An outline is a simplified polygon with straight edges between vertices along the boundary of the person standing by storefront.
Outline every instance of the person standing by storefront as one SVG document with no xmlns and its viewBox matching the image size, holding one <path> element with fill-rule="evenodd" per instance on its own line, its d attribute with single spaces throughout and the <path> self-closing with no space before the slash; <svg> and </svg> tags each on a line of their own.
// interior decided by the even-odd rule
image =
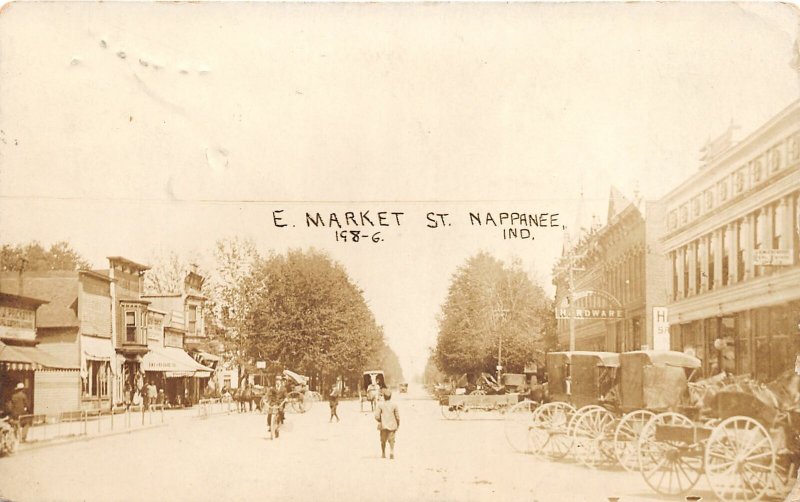
<svg viewBox="0 0 800 502">
<path fill-rule="evenodd" d="M 156 405 L 158 395 L 158 391 L 156 386 L 151 380 L 147 386 L 146 395 L 147 393 L 147 406 L 149 410 L 155 403 Z"/>
<path fill-rule="evenodd" d="M 9 413 L 12 419 L 18 422 L 20 429 L 20 441 L 24 442 L 27 436 L 28 426 L 27 420 L 24 424 L 20 420 L 21 416 L 28 414 L 29 404 L 24 384 L 20 382 L 16 385 L 15 390 L 11 397 Z"/>
</svg>

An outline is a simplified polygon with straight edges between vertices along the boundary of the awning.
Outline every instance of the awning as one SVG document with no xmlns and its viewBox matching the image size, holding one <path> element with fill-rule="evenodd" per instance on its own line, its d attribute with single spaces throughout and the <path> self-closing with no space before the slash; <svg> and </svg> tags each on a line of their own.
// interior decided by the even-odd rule
<svg viewBox="0 0 800 502">
<path fill-rule="evenodd" d="M 210 376 L 213 370 L 196 362 L 191 356 L 182 349 L 173 347 L 160 347 L 156 348 L 151 348 L 149 352 L 144 355 L 141 368 L 144 371 L 149 371 L 164 372 L 166 377 L 170 378 L 175 377 L 190 377 L 194 376 L 205 377 Z"/>
<path fill-rule="evenodd" d="M 80 369 L 77 365 L 72 364 L 62 361 L 55 357 L 33 346 L 9 346 L 0 341 L 0 364 L 9 370 L 31 370 L 51 368 L 56 369 Z"/>
<path fill-rule="evenodd" d="M 81 346 L 82 354 L 85 359 L 104 361 L 110 361 L 114 358 L 115 352 L 110 339 L 85 336 L 81 336 Z"/>
<path fill-rule="evenodd" d="M 309 377 L 302 375 L 296 373 L 289 370 L 284 370 L 282 375 L 292 378 L 297 384 L 304 385 L 308 384 Z"/>
</svg>

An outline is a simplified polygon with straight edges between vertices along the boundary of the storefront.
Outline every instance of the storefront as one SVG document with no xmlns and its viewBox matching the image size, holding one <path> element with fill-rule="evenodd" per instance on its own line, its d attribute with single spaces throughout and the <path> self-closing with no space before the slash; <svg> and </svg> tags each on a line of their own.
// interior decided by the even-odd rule
<svg viewBox="0 0 800 502">
<path fill-rule="evenodd" d="M 198 386 L 197 379 L 208 379 L 214 371 L 210 368 L 202 365 L 196 361 L 183 350 L 176 347 L 154 347 L 143 357 L 142 368 L 146 375 L 148 381 L 153 381 L 157 387 L 164 389 L 167 403 L 172 406 L 190 406 L 196 402 L 195 390 Z"/>
</svg>

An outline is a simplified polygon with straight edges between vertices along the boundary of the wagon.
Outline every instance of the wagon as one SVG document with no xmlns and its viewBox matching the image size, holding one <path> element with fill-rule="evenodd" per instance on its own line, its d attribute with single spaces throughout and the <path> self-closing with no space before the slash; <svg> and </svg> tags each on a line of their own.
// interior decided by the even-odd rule
<svg viewBox="0 0 800 502">
<path fill-rule="evenodd" d="M 536 408 L 532 415 L 528 433 L 528 447 L 530 452 L 551 459 L 559 459 L 565 457 L 572 449 L 574 444 L 581 446 L 574 449 L 578 460 L 587 463 L 585 457 L 591 442 L 597 435 L 598 428 L 602 429 L 604 424 L 594 423 L 595 411 L 600 410 L 606 411 L 603 406 L 612 399 L 617 381 L 617 369 L 619 365 L 619 354 L 607 352 L 572 351 L 574 352 L 549 352 L 546 357 L 548 380 L 549 402 Z"/>
<path fill-rule="evenodd" d="M 359 385 L 359 389 L 360 411 L 365 411 L 365 404 L 369 403 L 371 411 L 374 411 L 378 401 L 382 398 L 382 390 L 386 388 L 384 372 L 380 370 L 369 370 L 362 373 L 362 381 Z"/>
<path fill-rule="evenodd" d="M 657 413 L 680 410 L 688 407 L 688 386 L 701 365 L 701 361 L 695 357 L 678 351 L 658 351 L 653 350 L 628 352 L 620 354 L 620 361 L 618 395 L 618 408 L 604 412 L 596 411 L 596 420 L 604 425 L 596 439 L 604 453 L 613 452 L 613 458 L 624 468 L 629 471 L 639 471 L 638 446 L 639 436 L 646 423 Z"/>
<path fill-rule="evenodd" d="M 795 410 L 786 410 L 775 394 L 763 387 L 755 387 L 749 390 L 724 391 L 717 393 L 709 403 L 709 418 L 703 421 L 672 411 L 657 414 L 648 421 L 641 432 L 638 444 L 640 471 L 647 484 L 658 493 L 674 497 L 692 490 L 704 473 L 716 496 L 721 500 L 751 501 L 759 499 L 766 495 L 785 496 L 800 454 L 800 414 Z"/>
<path fill-rule="evenodd" d="M 447 394 L 439 395 L 439 402 L 442 415 L 447 419 L 456 419 L 468 417 L 477 418 L 480 414 L 474 412 L 499 412 L 504 413 L 519 402 L 520 398 L 519 392 L 507 392 L 507 388 L 499 384 L 492 375 L 482 372 L 469 374 L 464 374 L 455 381 L 455 388 Z"/>
</svg>

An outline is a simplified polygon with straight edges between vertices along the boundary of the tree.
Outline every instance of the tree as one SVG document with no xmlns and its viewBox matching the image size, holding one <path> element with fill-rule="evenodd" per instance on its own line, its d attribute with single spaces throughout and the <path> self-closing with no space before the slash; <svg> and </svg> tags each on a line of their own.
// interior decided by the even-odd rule
<svg viewBox="0 0 800 502">
<path fill-rule="evenodd" d="M 451 375 L 481 372 L 494 373 L 498 360 L 498 348 L 502 343 L 502 364 L 506 372 L 522 372 L 526 363 L 540 358 L 547 344 L 548 314 L 552 315 L 546 296 L 542 288 L 533 282 L 517 262 L 507 266 L 487 253 L 480 253 L 468 259 L 453 276 L 446 300 L 439 316 L 439 331 L 434 356 L 436 363 L 441 370 Z"/>
<path fill-rule="evenodd" d="M 90 269 L 90 264 L 65 241 L 56 242 L 46 249 L 36 240 L 24 245 L 17 245 L 3 244 L 0 250 L 0 268 L 4 271 L 18 271 L 22 269 L 26 271 L 44 271 Z"/>
<path fill-rule="evenodd" d="M 304 374 L 325 376 L 342 375 L 353 377 L 360 373 L 382 347 L 383 335 L 363 297 L 362 291 L 353 284 L 343 267 L 324 254 L 312 249 L 308 251 L 292 250 L 283 255 L 272 255 L 265 259 L 258 259 L 250 275 L 242 285 L 247 293 L 242 328 L 247 339 L 246 350 L 248 357 L 279 363 L 284 367 Z"/>
<path fill-rule="evenodd" d="M 172 251 L 165 256 L 159 256 L 153 255 L 150 260 L 151 269 L 145 274 L 145 291 L 149 294 L 160 294 L 175 293 L 183 291 L 185 278 L 191 268 L 189 262 L 183 259 L 176 252 Z"/>
<path fill-rule="evenodd" d="M 384 342 L 366 365 L 372 368 L 384 371 L 384 375 L 387 385 L 393 385 L 405 382 L 403 372 L 398 357 L 389 345 Z"/>
</svg>

